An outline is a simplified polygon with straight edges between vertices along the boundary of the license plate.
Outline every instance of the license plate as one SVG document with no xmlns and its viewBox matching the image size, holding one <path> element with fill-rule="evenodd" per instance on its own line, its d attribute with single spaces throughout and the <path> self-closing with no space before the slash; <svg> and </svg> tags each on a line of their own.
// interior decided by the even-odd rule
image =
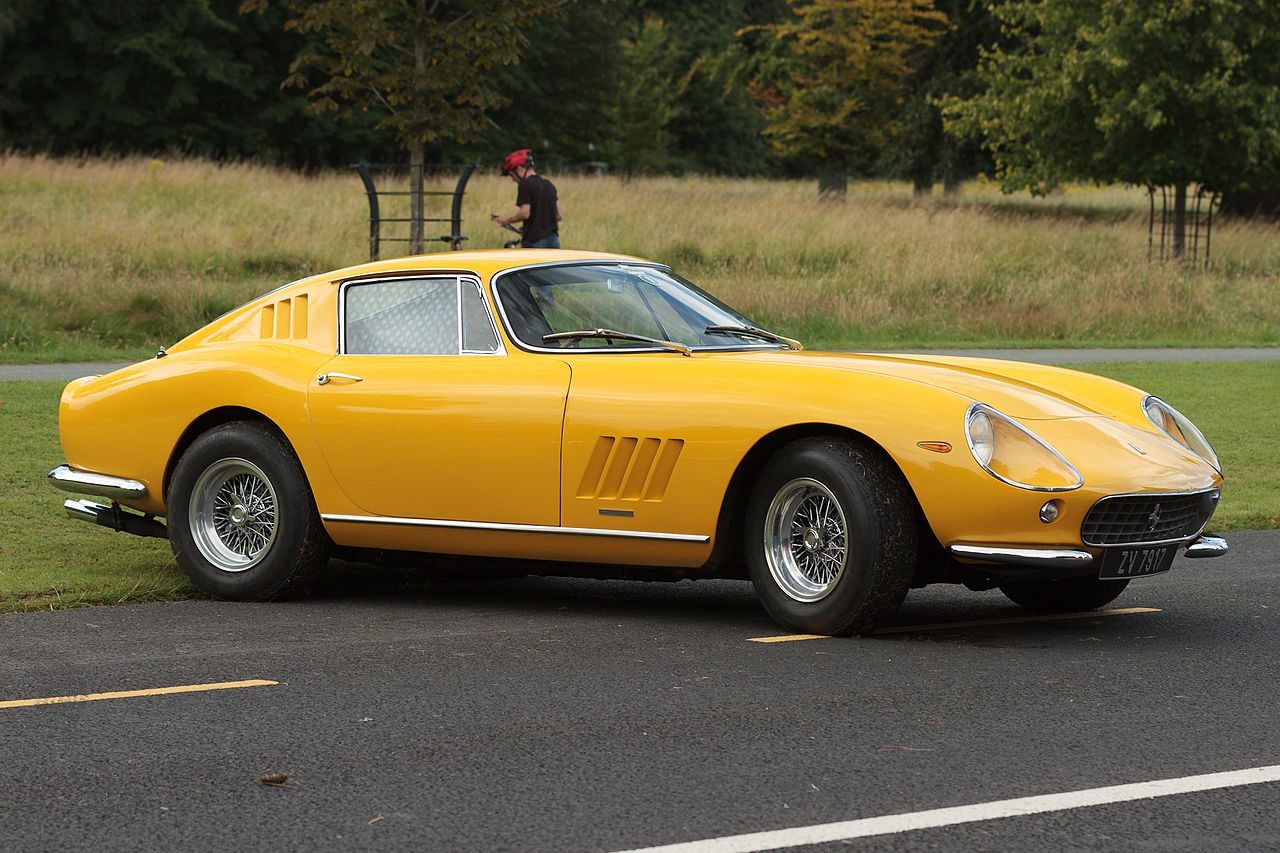
<svg viewBox="0 0 1280 853">
<path fill-rule="evenodd" d="M 1109 548 L 1104 551 L 1099 577 L 1102 580 L 1116 580 L 1147 576 L 1162 573 L 1169 570 L 1176 554 L 1177 545 L 1152 548 Z"/>
</svg>

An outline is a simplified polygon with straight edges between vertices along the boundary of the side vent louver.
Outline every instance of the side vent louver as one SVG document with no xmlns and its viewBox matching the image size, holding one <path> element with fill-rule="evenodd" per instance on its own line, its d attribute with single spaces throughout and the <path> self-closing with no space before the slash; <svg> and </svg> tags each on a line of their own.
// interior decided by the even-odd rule
<svg viewBox="0 0 1280 853">
<path fill-rule="evenodd" d="M 267 305 L 262 308 L 260 324 L 260 335 L 262 339 L 306 339 L 308 332 L 308 298 L 305 293 L 295 297 Z"/>
<path fill-rule="evenodd" d="M 600 436 L 596 442 L 576 493 L 577 497 L 605 500 L 650 501 L 662 500 L 684 444 L 683 440 L 671 439 Z"/>
</svg>

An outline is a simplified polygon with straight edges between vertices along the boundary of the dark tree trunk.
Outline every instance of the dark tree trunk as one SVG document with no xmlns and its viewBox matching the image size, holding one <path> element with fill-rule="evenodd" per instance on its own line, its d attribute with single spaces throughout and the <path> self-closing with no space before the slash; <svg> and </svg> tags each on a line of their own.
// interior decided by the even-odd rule
<svg viewBox="0 0 1280 853">
<path fill-rule="evenodd" d="M 1175 186 L 1172 237 L 1171 256 L 1176 261 L 1180 261 L 1185 257 L 1186 245 L 1187 197 L 1187 184 L 1180 183 Z"/>
<path fill-rule="evenodd" d="M 410 207 L 409 254 L 420 254 L 424 252 L 423 216 L 424 142 L 420 137 L 411 142 L 410 153 L 411 166 L 410 173 Z M 421 104 L 425 87 L 427 42 L 420 29 L 415 41 L 414 59 L 415 63 L 415 87 L 419 105 Z M 425 0 L 418 0 L 417 6 L 420 21 L 425 15 Z"/>
<path fill-rule="evenodd" d="M 424 146 L 420 140 L 411 144 L 410 157 L 410 193 L 409 254 L 422 254 L 424 250 L 423 196 Z"/>
</svg>

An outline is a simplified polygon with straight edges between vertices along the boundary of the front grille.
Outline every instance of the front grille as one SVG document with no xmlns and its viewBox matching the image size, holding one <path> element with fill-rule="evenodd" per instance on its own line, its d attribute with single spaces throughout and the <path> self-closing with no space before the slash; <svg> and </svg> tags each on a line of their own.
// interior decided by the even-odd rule
<svg viewBox="0 0 1280 853">
<path fill-rule="evenodd" d="M 1082 538 L 1085 544 L 1099 546 L 1146 544 L 1184 539 L 1198 534 L 1206 525 L 1218 502 L 1219 490 L 1214 488 L 1194 493 L 1158 493 L 1114 496 L 1101 499 L 1089 510 L 1082 527 Z"/>
</svg>

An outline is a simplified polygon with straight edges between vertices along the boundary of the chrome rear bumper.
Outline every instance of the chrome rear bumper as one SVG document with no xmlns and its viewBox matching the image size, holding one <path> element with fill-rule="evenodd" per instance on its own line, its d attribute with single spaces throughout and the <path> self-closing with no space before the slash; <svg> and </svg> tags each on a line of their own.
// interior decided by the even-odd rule
<svg viewBox="0 0 1280 853">
<path fill-rule="evenodd" d="M 59 490 L 108 498 L 112 500 L 110 506 L 87 500 L 66 500 L 63 507 L 70 517 L 94 523 L 116 531 L 147 537 L 168 538 L 166 525 L 150 515 L 142 515 L 124 510 L 116 501 L 147 497 L 147 487 L 142 483 L 135 480 L 76 470 L 64 464 L 49 472 L 48 479 Z"/>
<path fill-rule="evenodd" d="M 47 475 L 52 484 L 57 488 L 64 491 L 110 498 L 116 500 L 140 499 L 146 497 L 147 489 L 144 484 L 135 480 L 76 470 L 65 464 L 54 469 Z"/>
</svg>

